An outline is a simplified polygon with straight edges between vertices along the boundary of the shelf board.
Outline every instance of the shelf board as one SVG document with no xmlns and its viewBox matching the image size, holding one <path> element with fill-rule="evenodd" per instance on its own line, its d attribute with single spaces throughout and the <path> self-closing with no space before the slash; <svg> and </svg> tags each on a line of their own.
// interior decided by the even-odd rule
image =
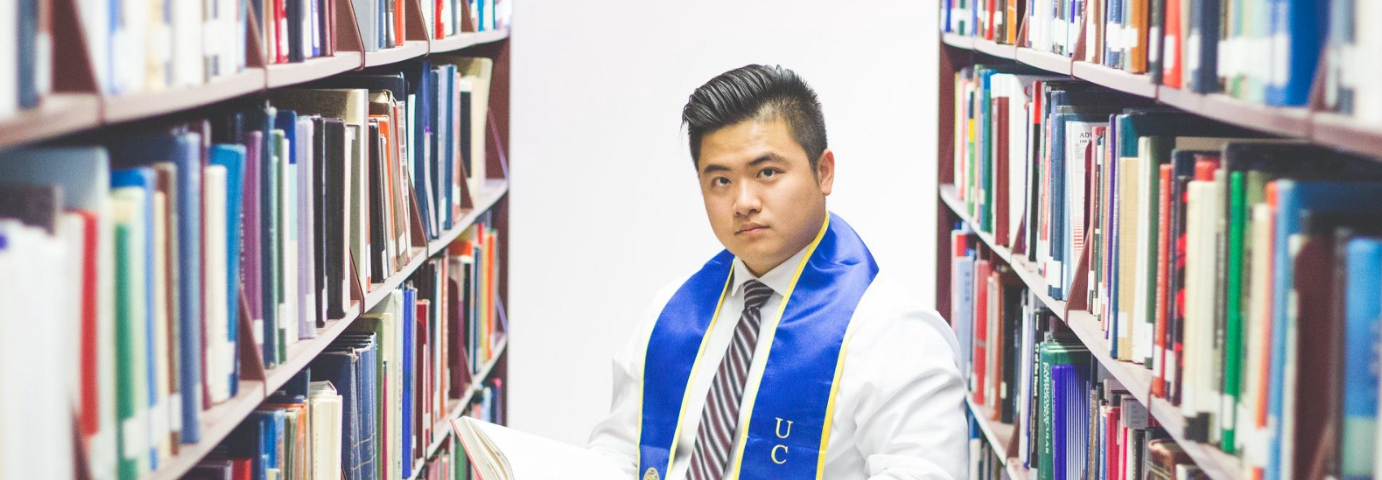
<svg viewBox="0 0 1382 480">
<path fill-rule="evenodd" d="M 435 255 L 444 250 L 478 219 L 481 214 L 491 209 L 508 191 L 508 183 L 506 179 L 486 179 L 480 193 L 477 197 L 475 208 L 467 212 L 452 229 L 444 233 L 438 238 L 430 241 L 428 245 L 428 251 L 430 255 Z"/>
<path fill-rule="evenodd" d="M 1184 422 L 1178 407 L 1170 404 L 1165 398 L 1153 398 L 1149 410 L 1153 417 L 1157 419 L 1177 443 L 1206 474 L 1213 480 L 1238 480 L 1244 478 L 1239 459 L 1222 451 L 1217 447 L 1189 440 L 1183 436 Z"/>
<path fill-rule="evenodd" d="M 498 29 L 479 32 L 469 32 L 461 33 L 445 38 L 432 40 L 431 45 L 431 53 L 441 53 L 454 51 L 463 49 L 478 45 L 496 42 L 507 39 L 509 35 L 509 29 Z"/>
<path fill-rule="evenodd" d="M 1015 58 L 1016 47 L 1013 45 L 1000 44 L 990 40 L 982 39 L 975 39 L 973 43 L 973 49 L 991 56 L 1012 60 Z"/>
<path fill-rule="evenodd" d="M 359 313 L 359 307 L 356 302 L 352 302 L 346 311 L 346 315 L 343 319 L 328 320 L 325 328 L 318 329 L 316 338 L 299 340 L 287 347 L 287 360 L 276 367 L 266 371 L 266 381 L 265 390 L 267 395 L 277 390 L 304 368 L 355 321 Z"/>
<path fill-rule="evenodd" d="M 967 36 L 954 33 L 942 33 L 941 40 L 943 44 L 958 48 L 972 50 L 974 46 L 974 37 Z"/>
<path fill-rule="evenodd" d="M 265 71 L 261 68 L 248 68 L 240 73 L 214 78 L 202 85 L 186 86 L 160 91 L 137 92 L 103 98 L 104 121 L 109 124 L 136 120 L 199 107 L 265 90 Z"/>
<path fill-rule="evenodd" d="M 1275 107 L 1238 99 L 1222 94 L 1209 94 L 1204 96 L 1201 110 L 1190 112 L 1226 123 L 1294 138 L 1308 138 L 1310 134 L 1310 112 L 1304 108 L 1291 108 Z"/>
<path fill-rule="evenodd" d="M 11 117 L 0 120 L 0 148 L 25 143 L 35 142 L 98 126 L 101 120 L 99 98 L 94 94 L 54 93 L 44 97 L 41 104 L 36 108 L 21 111 Z"/>
<path fill-rule="evenodd" d="M 364 64 L 365 68 L 400 62 L 423 56 L 428 53 L 428 42 L 419 40 L 412 40 L 404 43 L 404 45 L 372 52 L 364 52 L 365 59 Z"/>
<path fill-rule="evenodd" d="M 969 409 L 979 425 L 981 430 L 991 449 L 999 454 L 1005 465 L 1011 462 L 1009 458 L 1004 457 L 1015 432 L 1015 425 L 1004 423 L 992 419 L 993 410 L 975 403 L 967 392 L 965 400 Z"/>
<path fill-rule="evenodd" d="M 1073 63 L 1072 70 L 1072 75 L 1078 78 L 1119 91 L 1146 98 L 1157 98 L 1157 85 L 1152 82 L 1150 77 L 1146 75 L 1130 73 L 1125 71 L 1087 62 L 1078 61 Z"/>
<path fill-rule="evenodd" d="M 1198 113 L 1204 109 L 1204 95 L 1186 90 L 1173 88 L 1165 86 L 1159 86 L 1157 93 L 1157 100 L 1166 105 L 1174 107 L 1187 112 Z"/>
<path fill-rule="evenodd" d="M 1067 303 L 1050 298 L 1045 280 L 1020 257 L 1013 257 L 1009 249 L 994 242 L 992 236 L 986 233 L 978 233 L 979 238 L 999 257 L 1006 261 L 1034 294 L 1066 323 L 1101 365 L 1141 403 L 1147 405 L 1152 416 L 1162 423 L 1194 461 L 1215 480 L 1236 480 L 1240 478 L 1237 459 L 1211 446 L 1185 441 L 1183 434 L 1183 421 L 1178 410 L 1164 399 L 1151 396 L 1150 386 L 1154 379 L 1152 371 L 1141 365 L 1114 359 L 1109 354 L 1110 348 L 1098 321 L 1091 313 L 1083 311 L 1067 311 Z M 942 202 L 973 229 L 974 221 L 967 215 L 953 185 L 941 185 L 939 194 Z M 970 407 L 979 417 L 982 411 L 981 428 L 992 443 L 1003 438 L 997 427 L 985 423 L 988 413 L 967 398 Z M 1015 462 L 1005 462 L 1011 467 Z"/>
<path fill-rule="evenodd" d="M 451 430 L 450 420 L 461 416 L 465 410 L 472 402 L 474 397 L 483 391 L 483 381 L 488 379 L 501 356 L 505 353 L 507 342 L 507 336 L 500 339 L 492 359 L 485 363 L 480 370 L 472 375 L 472 382 L 459 399 L 450 399 L 445 417 L 434 424 L 432 430 L 434 438 L 430 443 L 425 455 L 420 463 L 409 478 L 416 478 L 422 467 L 429 460 L 437 454 L 440 448 L 445 442 Z"/>
<path fill-rule="evenodd" d="M 1311 134 L 1318 143 L 1336 146 L 1362 154 L 1382 157 L 1382 125 L 1370 125 L 1362 123 L 1352 117 L 1335 113 L 1319 112 L 1312 116 Z"/>
<path fill-rule="evenodd" d="M 403 284 L 429 257 L 425 248 L 410 247 L 411 260 L 396 272 L 385 278 L 384 282 L 371 284 L 365 296 L 365 311 L 369 311 L 381 303 L 393 291 Z"/>
<path fill-rule="evenodd" d="M 308 82 L 332 76 L 344 72 L 357 69 L 363 67 L 363 56 L 360 52 L 346 51 L 337 51 L 334 56 L 309 59 L 303 62 L 270 65 L 266 67 L 267 89 L 279 88 Z"/>
<path fill-rule="evenodd" d="M 1042 52 L 1026 48 L 1016 48 L 1014 58 L 1019 62 L 1051 72 L 1068 76 L 1073 74 L 1073 59 L 1052 53 Z"/>
<path fill-rule="evenodd" d="M 263 383 L 258 381 L 241 380 L 238 395 L 201 413 L 201 439 L 197 444 L 180 444 L 178 454 L 169 458 L 160 458 L 159 469 L 151 473 L 147 478 L 151 480 L 173 480 L 180 479 L 228 436 L 264 399 Z"/>
</svg>

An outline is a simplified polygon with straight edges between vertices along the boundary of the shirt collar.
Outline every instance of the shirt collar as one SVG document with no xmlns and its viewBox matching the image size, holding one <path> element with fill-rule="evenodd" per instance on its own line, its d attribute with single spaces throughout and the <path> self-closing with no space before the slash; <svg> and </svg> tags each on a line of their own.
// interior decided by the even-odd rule
<svg viewBox="0 0 1382 480">
<path fill-rule="evenodd" d="M 783 295 L 790 286 L 797 267 L 806 251 L 805 247 L 762 276 L 755 276 L 748 268 L 741 259 L 736 256 L 733 263 L 734 275 L 732 295 L 739 296 L 743 295 L 743 286 L 750 280 L 757 280 L 769 287 L 778 295 Z"/>
</svg>

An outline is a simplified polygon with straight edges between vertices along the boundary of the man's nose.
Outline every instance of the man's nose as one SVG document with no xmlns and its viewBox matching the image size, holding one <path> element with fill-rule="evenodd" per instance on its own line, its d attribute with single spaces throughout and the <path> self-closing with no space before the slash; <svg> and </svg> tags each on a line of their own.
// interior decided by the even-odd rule
<svg viewBox="0 0 1382 480">
<path fill-rule="evenodd" d="M 745 217 L 760 211 L 761 207 L 761 198 L 760 193 L 756 185 L 751 182 L 741 182 L 737 188 L 735 202 L 735 215 Z"/>
</svg>

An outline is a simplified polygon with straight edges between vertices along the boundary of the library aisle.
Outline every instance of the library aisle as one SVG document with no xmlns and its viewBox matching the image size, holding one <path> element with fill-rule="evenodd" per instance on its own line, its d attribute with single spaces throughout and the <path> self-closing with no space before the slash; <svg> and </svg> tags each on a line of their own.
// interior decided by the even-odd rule
<svg viewBox="0 0 1382 480">
<path fill-rule="evenodd" d="M 689 95 L 713 76 L 749 64 L 782 65 L 802 75 L 822 103 L 836 170 L 828 210 L 846 219 L 908 300 L 936 313 L 938 334 L 956 339 L 954 397 L 956 448 L 973 480 L 1362 479 L 1382 477 L 1382 430 L 1377 427 L 1382 317 L 1382 82 L 1377 82 L 1382 5 L 1354 0 L 943 0 L 936 2 L 788 0 L 686 2 L 518 0 L 15 0 L 0 7 L 0 152 L 0 480 L 492 480 L 506 431 L 553 440 L 572 472 L 599 463 L 586 444 L 610 411 L 620 372 L 615 361 L 662 305 L 649 305 L 724 248 L 712 230 L 682 117 Z"/>
</svg>

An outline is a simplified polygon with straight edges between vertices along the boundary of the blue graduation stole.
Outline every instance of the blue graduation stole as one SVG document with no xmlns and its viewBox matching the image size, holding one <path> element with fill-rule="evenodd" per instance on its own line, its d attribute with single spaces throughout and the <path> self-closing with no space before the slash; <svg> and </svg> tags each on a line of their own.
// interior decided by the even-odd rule
<svg viewBox="0 0 1382 480">
<path fill-rule="evenodd" d="M 761 339 L 773 342 L 756 392 L 746 390 L 742 409 L 752 414 L 736 431 L 739 448 L 731 455 L 725 478 L 782 479 L 821 478 L 836 392 L 847 343 L 848 326 L 859 301 L 879 270 L 858 234 L 837 216 L 830 214 L 797 266 L 777 316 L 765 311 L 764 320 L 771 322 Z M 706 334 L 712 328 L 731 284 L 733 255 L 725 250 L 712 259 L 677 291 L 663 309 L 652 332 L 645 360 L 638 466 L 644 480 L 659 480 L 666 477 L 678 437 L 684 434 L 695 435 L 694 429 L 683 429 L 681 423 L 692 375 L 703 362 L 720 362 L 719 356 L 704 356 Z M 745 388 L 753 386 L 752 372 Z"/>
</svg>

